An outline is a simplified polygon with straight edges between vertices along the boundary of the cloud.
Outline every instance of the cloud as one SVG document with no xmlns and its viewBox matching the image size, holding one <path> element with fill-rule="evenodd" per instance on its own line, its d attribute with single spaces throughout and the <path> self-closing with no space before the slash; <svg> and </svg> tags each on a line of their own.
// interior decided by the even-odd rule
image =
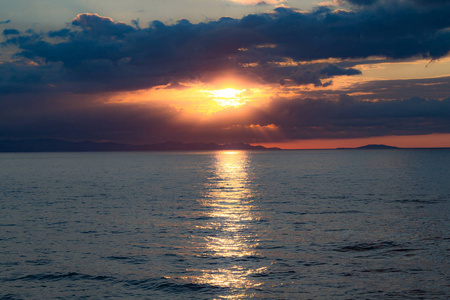
<svg viewBox="0 0 450 300">
<path fill-rule="evenodd" d="M 446 55 L 450 49 L 450 33 L 447 29 L 450 25 L 450 5 L 435 5 L 424 9 L 410 1 L 398 1 L 396 5 L 386 4 L 351 11 L 333 10 L 328 7 L 320 7 L 308 13 L 280 7 L 269 13 L 245 16 L 241 19 L 225 18 L 205 23 L 193 24 L 186 20 L 181 20 L 170 26 L 154 20 L 147 28 L 134 27 L 96 14 L 79 14 L 72 22 L 72 28 L 66 28 L 42 34 L 32 32 L 10 37 L 4 44 L 15 45 L 21 49 L 15 56 L 50 64 L 62 63 L 65 72 L 72 74 L 73 87 L 87 91 L 128 90 L 147 88 L 158 85 L 193 80 L 204 81 L 216 76 L 224 70 L 233 70 L 251 78 L 257 78 L 267 83 L 284 83 L 290 80 L 297 84 L 322 84 L 321 80 L 338 75 L 358 75 L 358 71 L 351 69 L 343 71 L 343 67 L 338 64 L 328 66 L 282 65 L 286 60 L 303 61 L 326 59 L 330 58 L 347 59 L 363 58 L 371 56 L 383 56 L 396 59 L 418 56 L 436 59 Z M 46 37 L 58 39 L 50 42 Z M 274 45 L 265 48 L 261 45 Z"/>
<path fill-rule="evenodd" d="M 333 64 L 330 64 L 328 65 L 322 69 L 321 69 L 320 73 L 329 77 L 344 75 L 350 76 L 354 75 L 358 75 L 362 74 L 361 71 L 357 70 L 358 69 L 349 68 L 345 69 L 337 66 Z"/>
<path fill-rule="evenodd" d="M 417 97 L 417 95 L 426 98 L 433 98 L 442 100 L 450 95 L 450 76 L 444 77 L 419 79 L 395 80 L 376 80 L 357 84 L 351 88 L 348 92 L 349 93 L 361 94 L 361 96 L 354 96 L 358 99 L 365 100 L 396 99 Z M 365 92 L 370 91 L 370 94 Z"/>
<path fill-rule="evenodd" d="M 3 24 L 7 24 L 11 22 L 11 20 L 7 20 L 5 21 L 0 21 L 0 25 Z"/>
<path fill-rule="evenodd" d="M 103 103 L 88 95 L 59 94 L 50 96 L 38 96 L 33 99 L 22 98 L 20 102 L 14 97 L 5 97 L 0 104 L 1 109 L 0 116 L 0 139 L 20 137 L 25 138 L 63 138 L 71 140 L 110 140 L 126 142 L 161 141 L 168 139 L 181 137 L 186 126 L 180 120 L 183 116 L 181 111 L 167 106 L 146 104 L 148 105 L 125 103 Z"/>
<path fill-rule="evenodd" d="M 419 5 L 442 5 L 449 4 L 450 2 L 449 0 L 404 0 L 402 1 L 409 2 L 407 1 L 412 2 Z M 387 0 L 345 0 L 349 3 L 358 6 L 368 6 L 376 4 L 382 2 L 386 2 L 391 1 L 389 2 L 393 2 L 395 1 Z"/>
<path fill-rule="evenodd" d="M 3 34 L 4 36 L 13 35 L 20 34 L 20 31 L 19 31 L 15 29 L 5 29 L 4 31 L 3 29 Z"/>
<path fill-rule="evenodd" d="M 431 99 L 442 100 L 449 97 L 450 93 L 450 76 L 437 77 L 416 79 L 396 79 L 388 80 L 384 79 L 360 80 L 355 80 L 351 83 L 340 87 L 338 82 L 336 86 L 330 85 L 325 89 L 317 89 L 306 87 L 290 87 L 290 90 L 298 89 L 297 93 L 302 95 L 302 98 L 325 98 L 325 94 L 330 99 L 336 99 L 337 96 L 344 93 L 353 96 L 356 100 L 367 101 L 365 100 L 376 101 L 382 101 L 398 99 L 407 99 L 417 97 L 421 97 L 427 99 Z"/>
<path fill-rule="evenodd" d="M 52 64 L 38 65 L 35 63 L 28 61 L 16 61 L 12 62 L 7 62 L 0 64 L 0 94 L 4 97 L 10 95 L 15 95 L 20 98 L 23 93 L 35 93 L 36 95 L 54 93 L 55 88 L 50 85 L 69 85 L 71 90 L 73 87 L 73 82 L 66 82 L 69 78 L 61 64 Z M 27 97 L 33 98 L 33 95 L 28 95 Z"/>
<path fill-rule="evenodd" d="M 111 18 L 107 17 L 100 16 L 96 14 L 83 13 L 78 15 L 72 22 L 72 25 L 82 28 L 84 32 L 88 32 L 90 36 L 95 37 L 110 37 L 123 38 L 125 34 L 130 33 L 134 29 L 124 23 L 120 22 L 114 22 Z"/>
<path fill-rule="evenodd" d="M 378 2 L 380 0 L 347 0 L 347 2 L 351 4 L 358 5 L 362 6 L 371 5 Z"/>
<path fill-rule="evenodd" d="M 411 0 L 414 2 L 418 4 L 427 5 L 439 5 L 450 4 L 450 1 L 448 0 Z"/>
<path fill-rule="evenodd" d="M 66 28 L 63 29 L 55 31 L 49 31 L 48 34 L 49 37 L 53 38 L 57 37 L 62 38 L 66 38 L 72 36 L 73 36 L 73 34 L 70 29 Z"/>
<path fill-rule="evenodd" d="M 284 138 L 289 139 L 334 138 L 353 138 L 392 135 L 414 135 L 434 133 L 448 133 L 450 126 L 450 98 L 443 100 L 428 100 L 421 98 L 412 98 L 403 100 L 381 101 L 374 102 L 357 100 L 347 95 L 342 95 L 338 101 L 323 99 L 305 99 L 281 100 L 273 101 L 267 109 L 253 113 L 254 119 L 249 122 L 256 122 L 261 125 L 273 124 L 278 127 Z"/>
</svg>

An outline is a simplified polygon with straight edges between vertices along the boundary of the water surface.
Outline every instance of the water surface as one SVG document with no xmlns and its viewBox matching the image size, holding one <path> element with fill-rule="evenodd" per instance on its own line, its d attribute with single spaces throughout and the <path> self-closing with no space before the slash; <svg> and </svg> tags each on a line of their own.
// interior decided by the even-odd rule
<svg viewBox="0 0 450 300">
<path fill-rule="evenodd" d="M 146 152 L 136 153 L 0 153 L 0 285 L 3 299 L 257 299 L 446 299 L 450 296 L 448 262 L 449 236 L 450 150 L 338 150 L 332 151 L 298 151 L 252 152 L 238 151 L 171 153 Z"/>
</svg>

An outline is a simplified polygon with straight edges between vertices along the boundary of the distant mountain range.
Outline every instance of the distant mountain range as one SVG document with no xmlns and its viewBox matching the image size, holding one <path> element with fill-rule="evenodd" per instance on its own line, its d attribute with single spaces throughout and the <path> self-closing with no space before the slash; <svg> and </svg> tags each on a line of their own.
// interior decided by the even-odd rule
<svg viewBox="0 0 450 300">
<path fill-rule="evenodd" d="M 227 150 L 255 150 L 259 151 L 274 150 L 283 150 L 279 148 L 268 148 L 261 146 L 254 146 L 243 143 L 230 143 L 226 144 L 206 143 L 195 143 L 167 142 L 154 144 L 138 145 L 125 144 L 109 142 L 93 142 L 89 141 L 77 142 L 73 142 L 56 139 L 29 139 L 25 140 L 0 140 L 0 152 L 99 152 L 122 151 L 204 151 Z M 401 148 L 379 144 L 371 144 L 355 148 L 338 148 L 334 150 L 363 150 L 404 149 L 424 149 L 422 148 Z M 438 149 L 450 149 L 450 148 L 435 148 Z"/>
<path fill-rule="evenodd" d="M 108 151 L 199 151 L 222 150 L 280 150 L 280 148 L 268 148 L 261 146 L 254 146 L 242 143 L 217 144 L 213 143 L 191 143 L 171 142 L 143 145 L 135 145 L 106 142 L 92 142 L 88 141 L 80 142 L 73 142 L 55 139 L 31 139 L 27 140 L 4 140 L 0 141 L 0 152 L 85 152 Z"/>
</svg>

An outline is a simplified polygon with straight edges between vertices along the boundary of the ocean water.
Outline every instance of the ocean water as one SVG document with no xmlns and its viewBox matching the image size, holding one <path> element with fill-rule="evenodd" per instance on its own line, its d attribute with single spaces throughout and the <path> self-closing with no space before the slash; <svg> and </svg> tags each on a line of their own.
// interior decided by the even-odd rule
<svg viewBox="0 0 450 300">
<path fill-rule="evenodd" d="M 0 299 L 448 299 L 450 295 L 449 278 L 450 150 L 356 150 L 312 151 L 246 152 L 242 151 L 168 153 L 148 152 L 126 153 L 0 153 Z"/>
</svg>

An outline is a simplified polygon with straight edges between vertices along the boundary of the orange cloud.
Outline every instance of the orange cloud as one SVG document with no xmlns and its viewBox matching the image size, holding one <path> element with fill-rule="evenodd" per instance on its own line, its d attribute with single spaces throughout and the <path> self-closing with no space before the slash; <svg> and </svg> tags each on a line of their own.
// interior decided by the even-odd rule
<svg viewBox="0 0 450 300">
<path fill-rule="evenodd" d="M 150 89 L 117 93 L 106 95 L 108 103 L 138 103 L 142 104 L 149 103 L 158 103 L 175 107 L 189 113 L 201 113 L 204 117 L 226 109 L 239 107 L 246 104 L 255 103 L 262 105 L 268 101 L 272 95 L 268 86 L 262 86 L 241 81 L 235 78 L 222 79 L 214 81 L 210 84 L 192 83 L 186 83 L 177 88 L 173 88 L 169 85 L 158 86 Z"/>
</svg>

